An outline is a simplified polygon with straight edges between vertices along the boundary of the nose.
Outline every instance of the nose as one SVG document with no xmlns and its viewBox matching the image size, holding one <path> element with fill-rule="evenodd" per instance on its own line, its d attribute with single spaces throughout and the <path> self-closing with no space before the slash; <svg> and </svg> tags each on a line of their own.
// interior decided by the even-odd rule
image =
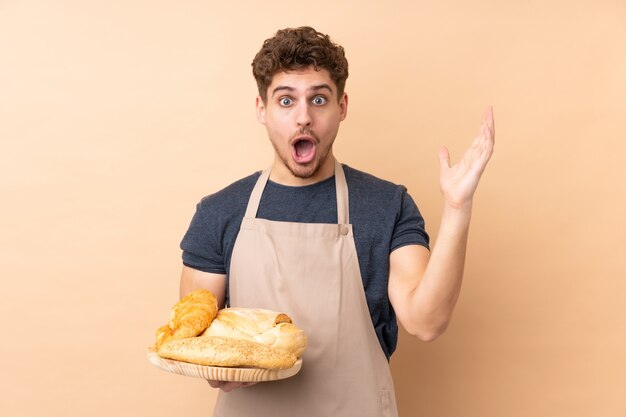
<svg viewBox="0 0 626 417">
<path fill-rule="evenodd" d="M 310 126 L 312 123 L 311 110 L 308 103 L 304 101 L 298 106 L 297 121 L 298 126 Z"/>
</svg>

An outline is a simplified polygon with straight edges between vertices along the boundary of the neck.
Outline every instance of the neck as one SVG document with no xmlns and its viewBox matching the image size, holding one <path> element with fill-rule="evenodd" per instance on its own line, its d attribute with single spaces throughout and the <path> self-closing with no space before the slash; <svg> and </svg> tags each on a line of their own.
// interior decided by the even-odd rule
<svg viewBox="0 0 626 417">
<path fill-rule="evenodd" d="M 331 151 L 327 156 L 322 166 L 318 169 L 316 173 L 310 177 L 304 178 L 296 177 L 283 162 L 277 154 L 274 161 L 269 179 L 281 185 L 294 186 L 304 186 L 314 184 L 322 181 L 333 176 L 335 167 L 335 159 Z"/>
</svg>

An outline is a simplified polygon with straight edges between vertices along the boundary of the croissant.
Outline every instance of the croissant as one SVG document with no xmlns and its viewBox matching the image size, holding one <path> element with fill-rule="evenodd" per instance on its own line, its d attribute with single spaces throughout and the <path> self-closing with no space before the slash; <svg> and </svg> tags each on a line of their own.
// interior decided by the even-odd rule
<svg viewBox="0 0 626 417">
<path fill-rule="evenodd" d="M 168 324 L 160 327 L 157 331 L 156 336 L 156 348 L 169 341 L 187 338 L 197 336 L 205 330 L 217 315 L 218 307 L 217 299 L 209 290 L 200 289 L 192 292 L 175 304 L 171 311 Z"/>
</svg>

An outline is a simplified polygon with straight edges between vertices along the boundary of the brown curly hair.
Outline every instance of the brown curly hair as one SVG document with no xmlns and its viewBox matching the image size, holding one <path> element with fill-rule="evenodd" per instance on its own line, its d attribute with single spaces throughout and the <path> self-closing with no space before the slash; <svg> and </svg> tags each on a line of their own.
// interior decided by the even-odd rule
<svg viewBox="0 0 626 417">
<path fill-rule="evenodd" d="M 328 70 L 331 78 L 337 86 L 337 94 L 338 100 L 342 97 L 348 75 L 348 64 L 343 47 L 332 42 L 328 35 L 323 34 L 308 26 L 294 28 L 288 28 L 277 31 L 273 37 L 265 40 L 261 49 L 256 55 L 252 63 L 253 74 L 257 82 L 258 90 L 263 102 L 267 102 L 267 90 L 272 81 L 273 77 L 277 72 L 303 69 L 312 66 L 318 71 L 322 69 Z"/>
</svg>

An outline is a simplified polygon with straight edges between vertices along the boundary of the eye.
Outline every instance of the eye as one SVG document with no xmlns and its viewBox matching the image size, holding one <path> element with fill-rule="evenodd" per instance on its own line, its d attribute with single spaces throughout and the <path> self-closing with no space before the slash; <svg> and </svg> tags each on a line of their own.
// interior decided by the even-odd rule
<svg viewBox="0 0 626 417">
<path fill-rule="evenodd" d="M 286 107 L 290 106 L 293 102 L 293 101 L 291 98 L 287 97 L 283 97 L 279 99 L 279 101 L 280 105 Z"/>
<path fill-rule="evenodd" d="M 312 103 L 319 106 L 322 105 L 326 104 L 327 101 L 325 97 L 321 96 L 315 96 L 312 101 Z"/>
</svg>

